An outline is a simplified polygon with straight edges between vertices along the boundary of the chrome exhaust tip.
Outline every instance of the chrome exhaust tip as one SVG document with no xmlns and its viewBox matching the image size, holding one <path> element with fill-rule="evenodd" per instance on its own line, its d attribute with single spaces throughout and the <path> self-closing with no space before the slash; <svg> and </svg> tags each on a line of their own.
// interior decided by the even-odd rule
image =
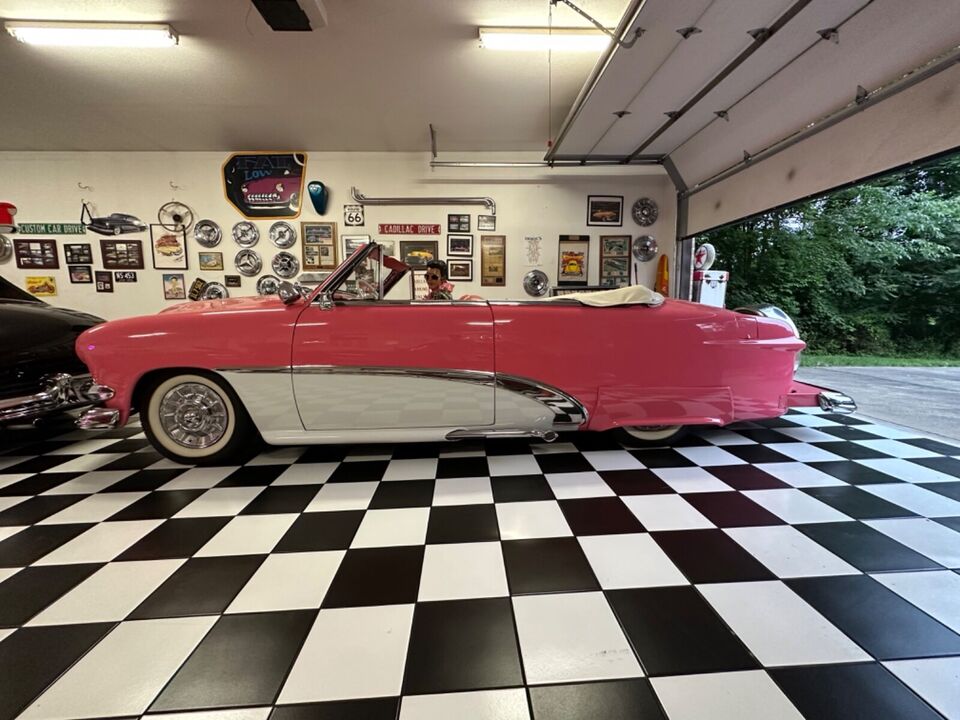
<svg viewBox="0 0 960 720">
<path fill-rule="evenodd" d="M 549 443 L 554 442 L 558 437 L 558 433 L 551 430 L 543 432 L 540 436 L 542 440 Z"/>
</svg>

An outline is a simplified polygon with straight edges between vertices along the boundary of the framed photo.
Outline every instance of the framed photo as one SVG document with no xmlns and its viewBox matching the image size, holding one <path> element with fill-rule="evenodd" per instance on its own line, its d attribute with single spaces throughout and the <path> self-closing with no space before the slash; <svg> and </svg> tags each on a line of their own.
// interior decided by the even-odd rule
<svg viewBox="0 0 960 720">
<path fill-rule="evenodd" d="M 113 278 L 113 273 L 108 271 L 95 271 L 95 284 L 97 292 L 112 293 L 114 292 Z"/>
<path fill-rule="evenodd" d="M 92 267 L 88 265 L 68 265 L 69 279 L 72 284 L 93 284 L 93 276 Z"/>
<path fill-rule="evenodd" d="M 142 242 L 138 240 L 112 240 L 102 239 L 100 242 L 103 267 L 110 270 L 143 269 L 144 265 Z"/>
<path fill-rule="evenodd" d="M 114 274 L 114 281 L 117 283 L 132 283 L 137 282 L 137 273 L 134 271 L 116 271 Z"/>
<path fill-rule="evenodd" d="M 369 243 L 371 239 L 370 235 L 343 235 L 344 257 L 348 257 L 360 247 Z"/>
<path fill-rule="evenodd" d="M 93 264 L 93 259 L 91 245 L 86 243 L 80 244 L 65 244 L 64 247 L 65 260 L 67 264 Z"/>
<path fill-rule="evenodd" d="M 466 233 L 470 232 L 471 216 L 468 214 L 448 214 L 448 232 L 457 233 Z"/>
<path fill-rule="evenodd" d="M 473 235 L 447 235 L 447 256 L 473 256 Z"/>
<path fill-rule="evenodd" d="M 418 241 L 414 240 L 406 241 L 403 240 L 399 242 L 401 259 L 413 268 L 421 269 L 425 268 L 428 262 L 438 258 L 438 241 L 434 240 L 430 241 Z"/>
<path fill-rule="evenodd" d="M 155 269 L 188 269 L 188 260 L 186 250 L 186 235 L 184 230 L 178 233 L 170 231 L 158 224 L 150 224 L 153 265 Z"/>
<path fill-rule="evenodd" d="M 339 265 L 339 256 L 337 238 L 337 226 L 335 222 L 301 222 L 302 251 L 303 255 L 302 269 L 306 271 L 317 270 L 333 270 Z"/>
<path fill-rule="evenodd" d="M 583 235 L 560 235 L 559 244 L 558 285 L 587 285 L 587 279 L 589 248 L 589 236 Z"/>
<path fill-rule="evenodd" d="M 481 236 L 480 242 L 481 248 L 481 286 L 505 286 L 505 236 L 492 236 Z"/>
<path fill-rule="evenodd" d="M 27 276 L 25 279 L 25 286 L 27 291 L 33 295 L 39 297 L 52 297 L 57 295 L 56 279 L 52 276 Z"/>
<path fill-rule="evenodd" d="M 480 231 L 487 231 L 491 232 L 496 230 L 496 215 L 478 215 L 477 230 Z"/>
<path fill-rule="evenodd" d="M 629 284 L 629 252 L 631 244 L 631 235 L 612 235 L 610 236 L 600 236 L 600 273 L 599 284 L 606 287 L 622 287 Z"/>
<path fill-rule="evenodd" d="M 165 273 L 162 275 L 164 294 L 164 299 L 169 300 L 186 300 L 186 292 L 184 274 L 171 274 Z"/>
<path fill-rule="evenodd" d="M 50 240 L 15 239 L 14 246 L 17 267 L 21 269 L 60 269 L 56 241 Z"/>
<path fill-rule="evenodd" d="M 588 197 L 587 226 L 621 227 L 623 219 L 623 196 L 610 196 L 592 195 Z"/>
<path fill-rule="evenodd" d="M 396 249 L 395 240 L 390 240 L 382 239 L 377 241 L 382 248 L 386 255 L 392 257 L 396 257 Z"/>
<path fill-rule="evenodd" d="M 225 275 L 225 286 L 228 288 L 237 288 L 241 287 L 241 275 Z"/>
<path fill-rule="evenodd" d="M 220 271 L 224 270 L 223 259 L 223 254 L 220 252 L 199 252 L 199 269 L 202 271 Z"/>
<path fill-rule="evenodd" d="M 448 273 L 449 280 L 469 281 L 473 281 L 473 260 L 451 259 L 447 261 Z"/>
</svg>

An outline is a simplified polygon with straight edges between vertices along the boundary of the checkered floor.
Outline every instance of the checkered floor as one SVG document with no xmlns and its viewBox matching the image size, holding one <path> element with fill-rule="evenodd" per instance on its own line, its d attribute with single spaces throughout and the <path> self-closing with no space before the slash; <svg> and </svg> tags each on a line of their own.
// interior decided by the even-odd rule
<svg viewBox="0 0 960 720">
<path fill-rule="evenodd" d="M 63 429 L 6 431 L 0 439 L 0 719 L 127 717 L 171 712 L 236 720 L 377 719 L 603 719 L 960 718 L 960 448 L 847 416 L 792 413 L 779 420 L 695 433 L 670 449 L 625 449 L 607 434 L 571 434 L 552 444 L 513 440 L 471 444 L 280 448 L 258 455 L 242 466 L 188 469 L 159 458 L 136 426 L 91 435 Z"/>
</svg>

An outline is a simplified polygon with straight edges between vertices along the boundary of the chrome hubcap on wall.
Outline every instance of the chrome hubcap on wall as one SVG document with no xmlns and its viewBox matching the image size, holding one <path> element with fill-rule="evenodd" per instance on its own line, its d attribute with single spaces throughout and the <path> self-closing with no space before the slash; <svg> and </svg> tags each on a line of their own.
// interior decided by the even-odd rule
<svg viewBox="0 0 960 720">
<path fill-rule="evenodd" d="M 195 449 L 207 448 L 220 441 L 226 432 L 228 416 L 226 407 L 221 396 L 207 386 L 197 383 L 184 383 L 173 388 L 164 395 L 160 405 L 160 423 L 166 435 L 182 446 Z"/>
</svg>

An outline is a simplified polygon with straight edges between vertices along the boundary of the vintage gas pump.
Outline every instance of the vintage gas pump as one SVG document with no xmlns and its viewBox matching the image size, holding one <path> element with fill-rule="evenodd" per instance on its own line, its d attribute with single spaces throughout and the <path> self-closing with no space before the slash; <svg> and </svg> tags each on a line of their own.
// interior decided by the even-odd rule
<svg viewBox="0 0 960 720">
<path fill-rule="evenodd" d="M 726 290 L 729 277 L 728 271 L 710 269 L 715 260 L 716 254 L 715 247 L 708 243 L 703 243 L 696 251 L 694 258 L 694 270 L 693 301 L 717 307 L 724 307 Z"/>
</svg>

